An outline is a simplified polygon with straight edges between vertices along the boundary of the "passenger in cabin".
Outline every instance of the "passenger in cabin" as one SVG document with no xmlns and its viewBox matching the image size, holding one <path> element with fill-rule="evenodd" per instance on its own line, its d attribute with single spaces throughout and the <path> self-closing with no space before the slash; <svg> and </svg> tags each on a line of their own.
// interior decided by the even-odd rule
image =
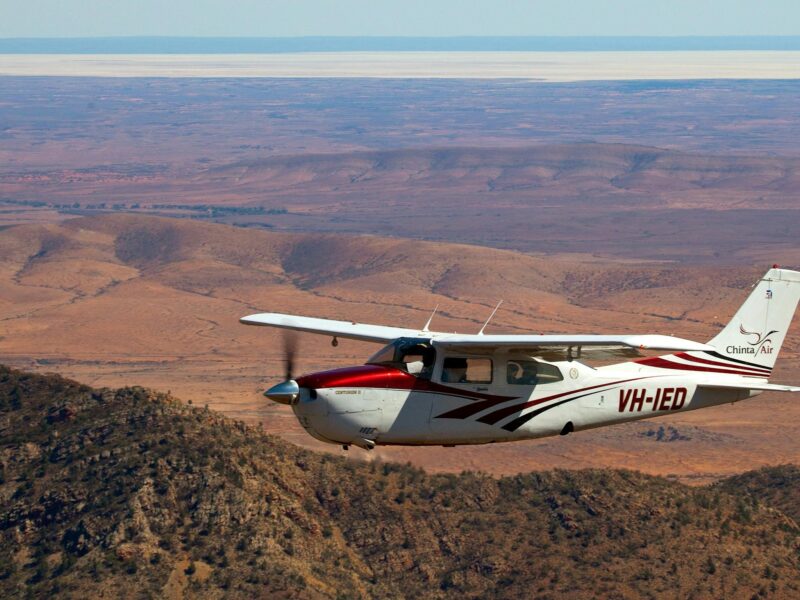
<svg viewBox="0 0 800 600">
<path fill-rule="evenodd" d="M 467 383 L 467 360 L 463 358 L 446 358 L 443 368 L 442 375 L 442 381 L 449 383 Z"/>
<path fill-rule="evenodd" d="M 520 379 L 522 375 L 522 367 L 518 363 L 510 360 L 507 364 L 507 383 L 512 384 L 518 384 Z"/>
<path fill-rule="evenodd" d="M 522 374 L 520 378 L 520 383 L 524 385 L 535 385 L 538 381 L 538 364 L 532 361 L 524 361 L 522 369 Z"/>
<path fill-rule="evenodd" d="M 539 365 L 536 361 L 530 360 L 515 360 L 507 362 L 507 383 L 514 385 L 535 385 L 539 382 L 538 375 L 538 371 Z"/>
</svg>

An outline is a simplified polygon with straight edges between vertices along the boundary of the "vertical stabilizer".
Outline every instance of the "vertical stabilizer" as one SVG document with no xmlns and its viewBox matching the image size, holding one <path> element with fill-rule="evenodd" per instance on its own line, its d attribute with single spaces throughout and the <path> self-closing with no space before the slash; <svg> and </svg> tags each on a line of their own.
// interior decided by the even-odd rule
<svg viewBox="0 0 800 600">
<path fill-rule="evenodd" d="M 800 296 L 800 272 L 777 268 L 773 268 L 757 283 L 749 296 L 726 327 L 708 343 L 716 348 L 717 354 L 733 360 L 771 369 L 774 365 L 794 315 Z"/>
</svg>

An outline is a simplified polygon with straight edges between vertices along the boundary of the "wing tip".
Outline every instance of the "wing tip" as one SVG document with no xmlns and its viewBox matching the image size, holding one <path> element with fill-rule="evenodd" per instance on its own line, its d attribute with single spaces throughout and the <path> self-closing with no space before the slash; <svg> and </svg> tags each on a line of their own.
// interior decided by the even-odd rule
<svg viewBox="0 0 800 600">
<path fill-rule="evenodd" d="M 239 318 L 239 323 L 247 325 L 259 325 L 263 324 L 261 317 L 263 317 L 265 313 L 256 313 L 248 315 Z"/>
</svg>

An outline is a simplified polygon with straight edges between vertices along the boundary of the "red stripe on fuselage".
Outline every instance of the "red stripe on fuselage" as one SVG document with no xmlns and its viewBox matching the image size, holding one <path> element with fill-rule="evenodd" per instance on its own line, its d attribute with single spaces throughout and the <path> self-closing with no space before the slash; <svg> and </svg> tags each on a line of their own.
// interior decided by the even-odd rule
<svg viewBox="0 0 800 600">
<path fill-rule="evenodd" d="M 635 378 L 617 381 L 611 381 L 600 384 L 568 391 L 550 396 L 503 408 L 488 414 L 478 419 L 479 423 L 494 424 L 506 417 L 515 413 L 551 400 L 578 393 L 604 387 L 617 385 L 629 382 L 652 378 L 650 377 L 638 377 Z M 447 417 L 447 413 L 436 418 L 442 418 Z"/>
<path fill-rule="evenodd" d="M 412 376 L 399 370 L 377 365 L 361 365 L 363 366 L 342 368 L 305 375 L 296 379 L 297 383 L 301 387 L 318 389 L 325 388 L 347 387 L 360 388 L 388 388 L 390 381 L 396 384 L 406 385 L 405 378 Z"/>
<path fill-rule="evenodd" d="M 317 389 L 332 388 L 359 388 L 392 389 L 446 394 L 473 400 L 479 400 L 490 403 L 490 405 L 516 399 L 516 396 L 502 396 L 482 393 L 443 385 L 419 378 L 400 369 L 381 365 L 360 365 L 305 375 L 296 379 L 300 387 Z"/>
<path fill-rule="evenodd" d="M 683 364 L 669 361 L 659 357 L 653 357 L 634 361 L 642 365 L 673 370 L 696 371 L 729 374 L 734 374 L 747 376 L 751 376 L 767 377 L 763 374 L 735 369 L 723 369 Z"/>
<path fill-rule="evenodd" d="M 752 371 L 756 374 L 765 374 L 768 376 L 772 371 L 765 367 L 751 367 L 737 364 L 727 363 L 706 359 L 688 354 L 689 353 L 679 353 L 674 356 L 688 361 L 720 367 L 731 368 L 735 369 Z"/>
</svg>

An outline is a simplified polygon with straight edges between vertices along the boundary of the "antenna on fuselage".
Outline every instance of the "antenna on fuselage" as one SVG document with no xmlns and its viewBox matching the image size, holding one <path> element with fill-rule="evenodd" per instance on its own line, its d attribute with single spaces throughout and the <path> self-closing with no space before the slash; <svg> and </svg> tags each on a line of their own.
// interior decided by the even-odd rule
<svg viewBox="0 0 800 600">
<path fill-rule="evenodd" d="M 502 304 L 504 300 L 500 300 L 497 305 L 481 328 L 478 333 L 478 335 L 483 335 L 484 330 L 485 328 L 494 316 L 497 311 Z"/>
<path fill-rule="evenodd" d="M 429 328 L 434 317 L 438 309 L 439 305 L 440 304 L 437 304 L 434 309 L 428 320 L 424 326 L 421 331 L 424 332 L 429 332 Z"/>
</svg>

